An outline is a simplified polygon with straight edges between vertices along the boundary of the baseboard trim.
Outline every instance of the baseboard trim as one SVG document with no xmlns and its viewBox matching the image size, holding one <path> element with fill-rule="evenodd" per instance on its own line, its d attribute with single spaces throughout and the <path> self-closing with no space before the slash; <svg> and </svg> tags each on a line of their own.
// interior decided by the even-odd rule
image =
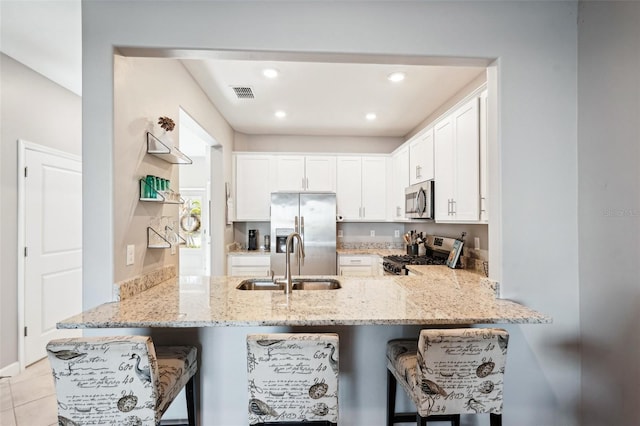
<svg viewBox="0 0 640 426">
<path fill-rule="evenodd" d="M 20 371 L 20 367 L 18 362 L 14 362 L 0 369 L 0 377 L 9 377 L 17 375 Z"/>
</svg>

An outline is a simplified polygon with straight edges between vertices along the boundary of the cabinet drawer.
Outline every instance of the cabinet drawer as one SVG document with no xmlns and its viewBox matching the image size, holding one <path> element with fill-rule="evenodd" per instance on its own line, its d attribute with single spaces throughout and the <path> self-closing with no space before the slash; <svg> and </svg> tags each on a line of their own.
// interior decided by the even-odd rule
<svg viewBox="0 0 640 426">
<path fill-rule="evenodd" d="M 231 266 L 249 266 L 266 267 L 270 266 L 270 255 L 230 255 L 230 262 Z"/>
<path fill-rule="evenodd" d="M 268 266 L 257 267 L 255 266 L 232 266 L 229 275 L 234 276 L 241 276 L 264 277 L 270 277 L 270 271 Z"/>
<path fill-rule="evenodd" d="M 340 255 L 339 258 L 339 264 L 347 266 L 356 266 L 360 265 L 364 266 L 368 266 L 372 265 L 372 256 L 365 256 L 367 255 L 360 256 L 356 256 L 346 255 L 348 256 Z"/>
</svg>

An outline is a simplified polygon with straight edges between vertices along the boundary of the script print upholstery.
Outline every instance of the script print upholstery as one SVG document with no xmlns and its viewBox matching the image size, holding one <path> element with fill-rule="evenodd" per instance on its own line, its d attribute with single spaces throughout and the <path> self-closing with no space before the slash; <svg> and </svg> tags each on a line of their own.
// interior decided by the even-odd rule
<svg viewBox="0 0 640 426">
<path fill-rule="evenodd" d="M 503 403 L 503 386 L 509 333 L 502 329 L 480 328 L 467 328 L 463 329 L 422 329 L 418 340 L 392 340 L 387 347 L 388 368 L 413 401 L 419 414 L 424 417 L 432 415 L 469 414 L 486 413 L 501 414 Z"/>
<path fill-rule="evenodd" d="M 337 334 L 279 333 L 281 334 L 255 334 L 247 336 L 247 360 L 249 403 L 249 423 L 280 422 L 324 421 L 336 424 L 338 420 L 338 348 L 339 340 Z"/>
<path fill-rule="evenodd" d="M 161 417 L 175 397 L 197 370 L 197 350 L 193 347 L 182 346 L 154 347 L 151 337 L 141 336 L 116 336 L 60 339 L 49 342 L 47 352 L 53 374 L 58 404 L 58 423 L 65 426 L 84 425 L 125 425 L 138 426 L 157 425 Z"/>
</svg>

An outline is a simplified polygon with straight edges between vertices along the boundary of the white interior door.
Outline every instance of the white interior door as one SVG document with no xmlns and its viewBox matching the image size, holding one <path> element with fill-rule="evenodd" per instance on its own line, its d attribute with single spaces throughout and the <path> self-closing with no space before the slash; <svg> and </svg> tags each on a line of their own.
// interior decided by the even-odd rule
<svg viewBox="0 0 640 426">
<path fill-rule="evenodd" d="M 82 334 L 79 330 L 56 330 L 57 322 L 82 311 L 82 185 L 81 162 L 52 153 L 26 149 L 25 153 L 24 214 L 24 240 L 25 244 L 24 279 L 24 323 L 25 327 L 24 350 L 25 366 L 45 357 L 45 345 L 51 339 Z"/>
</svg>

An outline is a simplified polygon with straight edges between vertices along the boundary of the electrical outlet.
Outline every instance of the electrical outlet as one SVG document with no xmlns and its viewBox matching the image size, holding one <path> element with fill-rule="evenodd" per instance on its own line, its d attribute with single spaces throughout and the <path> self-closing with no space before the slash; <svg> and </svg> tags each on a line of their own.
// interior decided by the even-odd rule
<svg viewBox="0 0 640 426">
<path fill-rule="evenodd" d="M 400 231 L 398 230 L 394 230 L 394 237 L 399 238 L 400 236 Z"/>
<path fill-rule="evenodd" d="M 375 230 L 370 230 L 370 237 L 375 237 Z"/>
<path fill-rule="evenodd" d="M 343 230 L 338 230 L 337 232 L 337 236 L 340 238 L 344 237 L 343 236 Z"/>
<path fill-rule="evenodd" d="M 135 245 L 127 245 L 126 250 L 126 266 L 129 266 L 134 264 L 135 256 Z"/>
</svg>

